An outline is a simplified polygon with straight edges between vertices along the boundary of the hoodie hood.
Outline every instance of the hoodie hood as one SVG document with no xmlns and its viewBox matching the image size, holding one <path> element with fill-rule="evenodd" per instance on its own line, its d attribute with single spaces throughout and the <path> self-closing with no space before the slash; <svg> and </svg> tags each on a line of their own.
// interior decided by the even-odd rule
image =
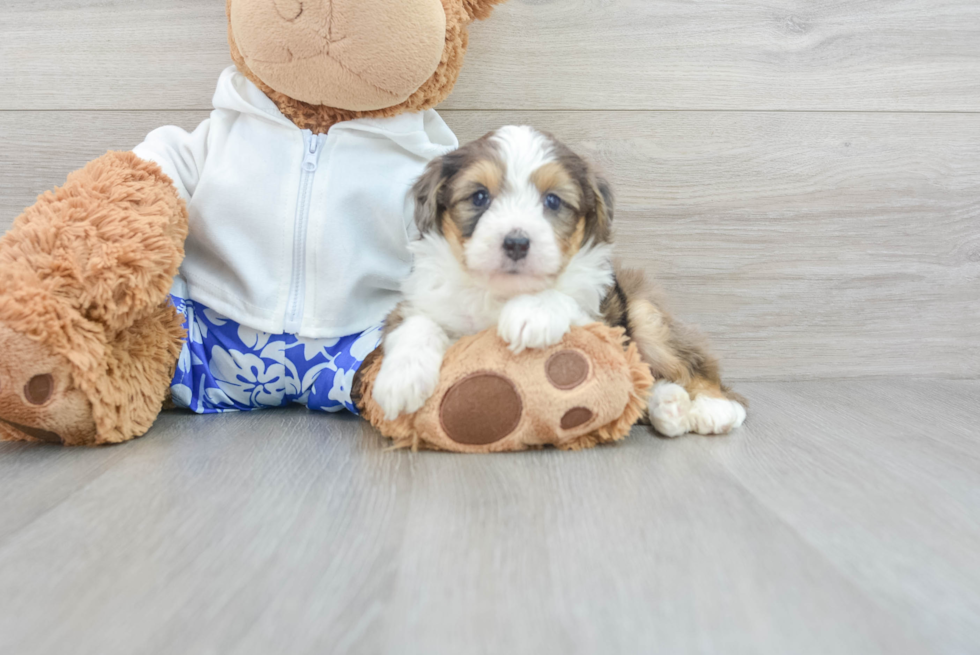
<svg viewBox="0 0 980 655">
<path fill-rule="evenodd" d="M 457 147 L 458 143 L 455 136 L 439 115 L 433 109 L 421 112 L 407 113 L 388 118 L 365 118 L 342 122 L 331 127 L 328 134 L 338 131 L 350 131 L 373 135 L 394 142 L 409 153 L 427 159 L 438 157 Z M 222 71 L 213 99 L 215 109 L 232 111 L 265 119 L 292 130 L 301 131 L 278 108 L 274 102 L 233 65 Z"/>
</svg>

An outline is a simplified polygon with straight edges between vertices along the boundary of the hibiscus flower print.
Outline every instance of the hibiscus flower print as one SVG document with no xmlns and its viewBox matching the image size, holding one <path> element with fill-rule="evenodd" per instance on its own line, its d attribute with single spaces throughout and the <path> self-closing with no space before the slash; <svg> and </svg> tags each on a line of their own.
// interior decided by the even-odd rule
<svg viewBox="0 0 980 655">
<path fill-rule="evenodd" d="M 344 410 L 357 411 L 350 399 L 355 373 L 365 357 L 372 352 L 381 340 L 382 330 L 380 326 L 346 337 L 313 339 L 287 334 L 272 334 L 241 325 L 194 301 L 171 294 L 172 303 L 183 315 L 188 335 L 180 354 L 171 384 L 171 396 L 176 404 L 202 414 L 276 407 L 297 402 L 319 411 L 336 412 Z"/>
<path fill-rule="evenodd" d="M 232 401 L 246 407 L 267 406 L 279 406 L 282 402 L 287 384 L 284 365 L 274 362 L 270 362 L 254 354 L 224 349 L 217 346 L 212 349 L 210 365 L 210 370 L 219 389 Z"/>
</svg>

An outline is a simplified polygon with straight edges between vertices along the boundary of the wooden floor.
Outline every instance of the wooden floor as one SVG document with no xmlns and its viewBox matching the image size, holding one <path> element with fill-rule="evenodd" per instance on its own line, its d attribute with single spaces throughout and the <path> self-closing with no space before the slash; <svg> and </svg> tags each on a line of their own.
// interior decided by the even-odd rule
<svg viewBox="0 0 980 655">
<path fill-rule="evenodd" d="M 977 438 L 979 381 L 874 380 L 744 384 L 742 390 L 755 400 L 752 420 L 731 438 L 657 439 L 639 428 L 621 445 L 581 453 L 541 452 L 498 457 L 388 451 L 379 436 L 357 420 L 293 410 L 203 418 L 167 413 L 149 436 L 129 445 L 92 451 L 0 444 L 0 653 L 150 653 L 390 653 L 394 655 L 480 653 L 734 653 L 769 654 L 968 653 L 980 651 L 980 442 Z"/>
<path fill-rule="evenodd" d="M 749 654 L 980 653 L 980 4 L 975 0 L 511 0 L 474 29 L 460 84 L 439 111 L 464 142 L 506 123 L 528 123 L 550 130 L 601 166 L 616 188 L 619 255 L 661 281 L 678 315 L 709 332 L 729 376 L 752 402 L 748 424 L 730 438 L 655 439 L 641 429 L 619 446 L 587 452 L 474 457 L 388 451 L 380 437 L 357 419 L 311 414 L 302 409 L 207 418 L 166 413 L 147 437 L 126 446 L 84 451 L 0 443 L 0 655 L 301 653 L 486 654 L 744 653 Z M 0 5 L 0 232 L 39 194 L 106 149 L 130 149 L 158 125 L 192 128 L 207 116 L 217 75 L 229 64 L 223 0 L 4 0 Z"/>
</svg>

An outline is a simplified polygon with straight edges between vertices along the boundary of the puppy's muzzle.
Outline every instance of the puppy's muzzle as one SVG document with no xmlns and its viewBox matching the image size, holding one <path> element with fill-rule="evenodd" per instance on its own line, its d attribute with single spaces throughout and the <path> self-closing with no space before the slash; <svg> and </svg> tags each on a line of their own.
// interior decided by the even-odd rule
<svg viewBox="0 0 980 655">
<path fill-rule="evenodd" d="M 515 231 L 508 234 L 505 239 L 502 246 L 508 258 L 516 262 L 526 258 L 530 249 L 531 242 L 529 237 L 524 233 L 520 231 Z"/>
</svg>

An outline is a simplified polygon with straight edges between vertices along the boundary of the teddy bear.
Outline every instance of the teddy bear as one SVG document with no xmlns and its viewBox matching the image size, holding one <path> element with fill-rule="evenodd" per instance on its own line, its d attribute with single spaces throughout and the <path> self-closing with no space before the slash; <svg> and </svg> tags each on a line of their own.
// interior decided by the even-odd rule
<svg viewBox="0 0 980 655">
<path fill-rule="evenodd" d="M 399 300 L 399 285 L 412 266 L 407 244 L 416 235 L 407 191 L 429 161 L 459 146 L 454 135 L 432 108 L 449 95 L 461 70 L 470 23 L 490 16 L 495 0 L 227 0 L 228 35 L 233 63 L 219 77 L 210 118 L 190 133 L 174 126 L 157 129 L 130 152 L 109 152 L 69 175 L 65 185 L 38 197 L 0 241 L 0 439 L 75 445 L 117 444 L 147 433 L 164 406 L 212 414 L 300 403 L 318 411 L 371 411 L 369 392 L 385 317 Z M 518 362 L 491 333 L 447 356 L 448 385 L 431 400 L 456 428 L 433 427 L 431 407 L 393 427 L 373 420 L 396 444 L 462 450 L 514 450 L 551 443 L 577 447 L 621 438 L 640 414 L 650 377 L 612 328 L 578 329 L 556 353 L 537 353 Z M 491 435 L 469 435 L 459 422 L 487 423 L 485 413 L 471 411 L 487 395 L 487 384 L 458 385 L 459 377 L 492 372 L 512 392 Z M 573 403 L 557 417 L 537 416 L 535 397 L 557 405 Z M 565 389 L 546 374 L 569 369 L 583 378 Z"/>
</svg>

